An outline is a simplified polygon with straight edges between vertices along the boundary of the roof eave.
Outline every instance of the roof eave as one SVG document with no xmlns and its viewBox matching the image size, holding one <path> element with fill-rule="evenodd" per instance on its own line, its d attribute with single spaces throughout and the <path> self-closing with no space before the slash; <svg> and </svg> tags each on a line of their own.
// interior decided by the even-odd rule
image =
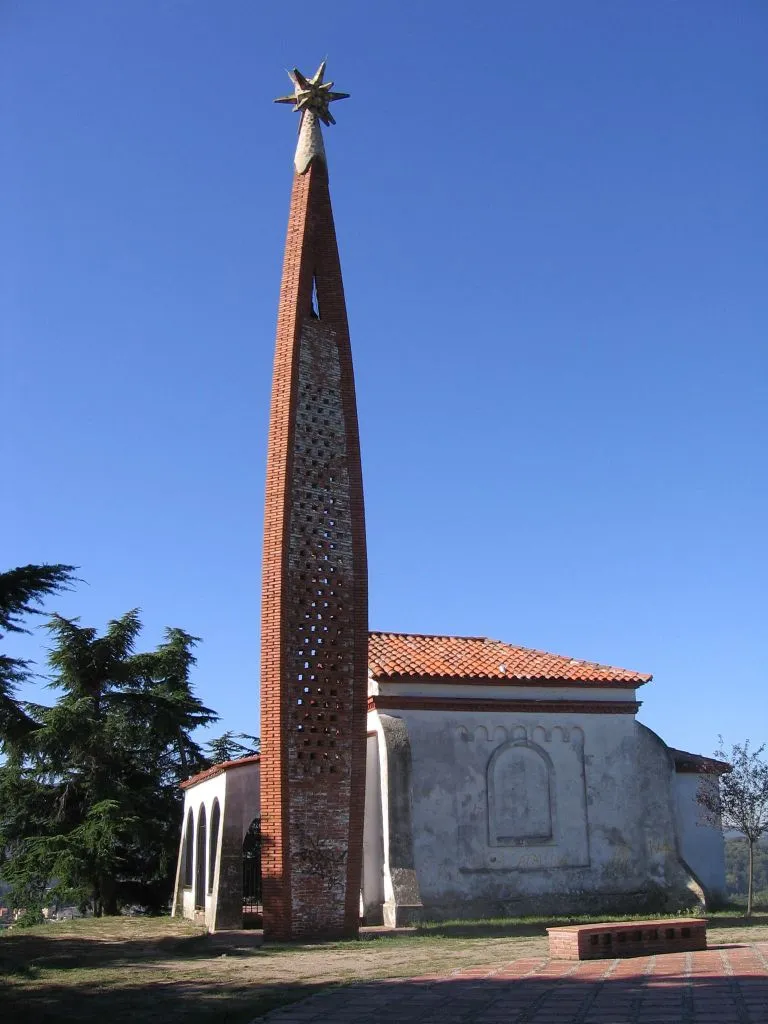
<svg viewBox="0 0 768 1024">
<path fill-rule="evenodd" d="M 207 781 L 231 770 L 251 764 L 259 763 L 261 758 L 261 754 L 253 754 L 239 758 L 213 765 L 211 767 L 193 775 L 179 783 L 179 788 L 185 790 Z"/>
<path fill-rule="evenodd" d="M 506 686 L 550 686 L 585 689 L 590 688 L 610 689 L 615 688 L 635 689 L 651 681 L 653 675 L 642 675 L 634 679 L 598 680 L 577 680 L 558 677 L 536 677 L 463 675 L 439 675 L 414 672 L 403 673 L 378 671 L 374 666 L 369 666 L 369 677 L 381 683 L 411 683 L 416 681 L 437 685 L 460 685 L 464 684 Z"/>
</svg>

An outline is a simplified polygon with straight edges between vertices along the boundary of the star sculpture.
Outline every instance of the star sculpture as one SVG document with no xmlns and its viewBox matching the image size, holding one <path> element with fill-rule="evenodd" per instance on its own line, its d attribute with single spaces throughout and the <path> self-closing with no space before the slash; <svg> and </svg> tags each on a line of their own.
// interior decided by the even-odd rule
<svg viewBox="0 0 768 1024">
<path fill-rule="evenodd" d="M 304 116 L 308 112 L 313 112 L 326 126 L 337 123 L 329 111 L 329 104 L 337 100 L 348 98 L 350 94 L 332 91 L 333 82 L 323 82 L 327 60 L 323 60 L 314 76 L 308 80 L 297 68 L 287 72 L 294 84 L 294 94 L 278 98 L 273 102 L 294 104 L 294 111 L 301 112 L 301 122 L 303 124 Z"/>
</svg>

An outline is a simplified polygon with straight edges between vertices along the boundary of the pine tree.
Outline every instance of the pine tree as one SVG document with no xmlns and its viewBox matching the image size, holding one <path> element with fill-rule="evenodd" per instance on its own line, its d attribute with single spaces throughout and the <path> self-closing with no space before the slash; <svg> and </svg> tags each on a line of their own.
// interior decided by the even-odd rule
<svg viewBox="0 0 768 1024">
<path fill-rule="evenodd" d="M 0 850 L 5 851 L 2 875 L 11 884 L 15 903 L 36 913 L 43 901 L 75 903 L 100 915 L 116 914 L 122 905 L 137 904 L 157 912 L 167 904 L 171 889 L 177 844 L 180 805 L 179 780 L 209 763 L 190 734 L 196 727 L 216 720 L 216 714 L 195 697 L 189 678 L 197 639 L 179 629 L 167 629 L 165 641 L 153 652 L 134 652 L 141 625 L 137 609 L 110 622 L 104 634 L 58 615 L 50 616 L 48 627 L 54 643 L 48 659 L 59 696 L 54 705 L 27 704 L 26 713 L 33 726 L 0 770 Z"/>
<path fill-rule="evenodd" d="M 23 624 L 25 617 L 41 613 L 40 607 L 45 597 L 66 589 L 73 580 L 74 567 L 62 564 L 42 565 L 29 564 L 0 573 L 0 641 L 7 633 L 30 633 L 29 629 Z M 0 746 L 12 745 L 29 732 L 32 722 L 15 696 L 18 686 L 33 677 L 32 665 L 28 660 L 11 657 L 0 652 Z"/>
<path fill-rule="evenodd" d="M 207 755 L 213 763 L 220 763 L 246 757 L 258 753 L 260 748 L 260 739 L 250 734 L 227 731 L 221 736 L 208 741 L 204 747 Z"/>
</svg>

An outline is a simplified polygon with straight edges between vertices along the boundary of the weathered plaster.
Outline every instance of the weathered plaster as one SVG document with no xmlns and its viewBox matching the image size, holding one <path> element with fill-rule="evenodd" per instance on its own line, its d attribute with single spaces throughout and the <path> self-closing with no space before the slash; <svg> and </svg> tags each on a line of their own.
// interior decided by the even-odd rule
<svg viewBox="0 0 768 1024">
<path fill-rule="evenodd" d="M 380 694 L 429 698 L 434 697 L 460 699 L 464 698 L 520 700 L 524 699 L 551 700 L 627 701 L 633 703 L 636 699 L 636 690 L 631 687 L 620 687 L 577 685 L 527 685 L 507 680 L 483 683 L 458 683 L 419 679 L 404 681 L 379 683 L 373 679 L 369 679 L 369 694 L 374 695 Z"/>
<path fill-rule="evenodd" d="M 367 776 L 367 789 L 369 793 L 379 780 L 381 796 L 381 812 L 382 860 L 380 870 L 383 901 L 379 910 L 363 895 L 372 918 L 381 914 L 384 924 L 395 928 L 420 919 L 422 906 L 414 852 L 414 831 L 412 809 L 412 764 L 410 740 L 406 727 L 399 717 L 373 713 L 369 718 L 369 732 L 375 731 L 375 747 L 378 754 L 378 771 Z M 373 798 L 367 798 L 366 807 L 373 806 Z M 371 849 L 370 870 L 375 871 Z"/>
<path fill-rule="evenodd" d="M 698 801 L 699 786 L 717 786 L 717 776 L 695 773 L 677 773 L 674 777 L 674 787 L 677 823 L 680 849 L 683 858 L 693 871 L 703 887 L 708 900 L 718 901 L 725 898 L 725 847 L 722 832 L 716 823 L 709 822 Z"/>
<path fill-rule="evenodd" d="M 420 918 L 467 917 L 579 911 L 609 912 L 685 907 L 724 890 L 724 850 L 721 832 L 701 822 L 695 795 L 702 775 L 676 773 L 670 749 L 651 731 L 626 714 L 470 712 L 460 710 L 368 714 L 363 877 L 360 907 L 368 922 L 396 926 Z M 186 790 L 184 816 L 191 807 L 196 828 L 202 803 L 211 826 L 214 796 L 221 806 L 221 836 L 213 866 L 213 894 L 206 896 L 205 921 L 210 930 L 242 926 L 242 839 L 259 809 L 259 764 L 231 769 Z M 194 888 L 182 887 L 180 856 L 173 913 L 201 919 L 194 907 Z"/>
<path fill-rule="evenodd" d="M 327 161 L 322 133 L 317 116 L 311 111 L 306 111 L 302 118 L 294 161 L 294 165 L 297 173 L 304 174 L 312 160 L 316 158 Z"/>
<path fill-rule="evenodd" d="M 365 810 L 364 814 L 363 869 L 361 909 L 367 924 L 383 924 L 384 884 L 384 845 L 379 748 L 379 733 L 368 734 L 367 743 Z"/>
<path fill-rule="evenodd" d="M 191 807 L 196 831 L 201 807 L 205 807 L 207 824 L 205 905 L 203 911 L 195 908 L 194 880 L 197 872 L 197 844 L 194 844 L 193 887 L 183 887 L 184 827 L 181 839 L 172 916 L 181 916 L 195 920 L 203 920 L 210 931 L 242 927 L 243 840 L 252 821 L 260 815 L 259 762 L 252 762 L 226 770 L 184 790 L 184 824 Z M 219 837 L 212 846 L 210 829 L 212 824 L 214 800 L 218 800 L 220 811 Z M 210 854 L 212 847 L 215 852 L 211 863 Z M 212 887 L 207 883 L 212 872 Z"/>
<path fill-rule="evenodd" d="M 463 712 L 459 709 L 442 711 L 409 710 L 387 716 L 372 712 L 368 724 L 379 732 L 379 781 L 382 791 L 385 902 L 395 900 L 392 836 L 412 835 L 413 865 L 426 918 L 608 909 L 641 910 L 665 900 L 668 906 L 690 905 L 702 894 L 678 850 L 672 762 L 665 745 L 626 714 Z M 402 829 L 402 809 L 388 790 L 393 775 L 389 749 L 382 742 L 382 719 L 397 721 L 400 734 L 408 737 L 411 763 L 411 827 Z M 506 797 L 497 791 L 507 786 Z"/>
<path fill-rule="evenodd" d="M 643 798 L 639 806 L 641 827 L 643 836 L 648 878 L 669 910 L 704 902 L 704 894 L 697 879 L 683 859 L 678 840 L 675 786 L 674 760 L 666 744 L 651 730 L 640 723 L 636 723 L 638 738 L 638 774 Z"/>
</svg>

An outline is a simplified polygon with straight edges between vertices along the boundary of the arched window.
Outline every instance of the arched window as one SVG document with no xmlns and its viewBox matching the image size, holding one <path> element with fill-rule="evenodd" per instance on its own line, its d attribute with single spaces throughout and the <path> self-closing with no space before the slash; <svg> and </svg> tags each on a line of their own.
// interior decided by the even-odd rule
<svg viewBox="0 0 768 1024">
<path fill-rule="evenodd" d="M 213 890 L 215 869 L 218 850 L 220 822 L 220 807 L 218 799 L 214 798 L 212 807 L 209 842 L 208 875 L 208 895 L 212 894 Z"/>
<path fill-rule="evenodd" d="M 532 845 L 552 841 L 554 805 L 553 766 L 547 753 L 538 746 L 523 740 L 504 744 L 493 753 L 488 766 L 488 780 L 489 842 L 491 846 L 520 845 Z"/>
<path fill-rule="evenodd" d="M 190 808 L 187 815 L 184 838 L 183 857 L 183 884 L 185 888 L 191 888 L 193 883 L 194 834 L 194 819 L 192 809 Z"/>
<path fill-rule="evenodd" d="M 201 804 L 199 812 L 197 828 L 195 881 L 195 909 L 205 909 L 205 903 L 206 858 L 207 848 L 206 815 L 205 806 Z"/>
</svg>

